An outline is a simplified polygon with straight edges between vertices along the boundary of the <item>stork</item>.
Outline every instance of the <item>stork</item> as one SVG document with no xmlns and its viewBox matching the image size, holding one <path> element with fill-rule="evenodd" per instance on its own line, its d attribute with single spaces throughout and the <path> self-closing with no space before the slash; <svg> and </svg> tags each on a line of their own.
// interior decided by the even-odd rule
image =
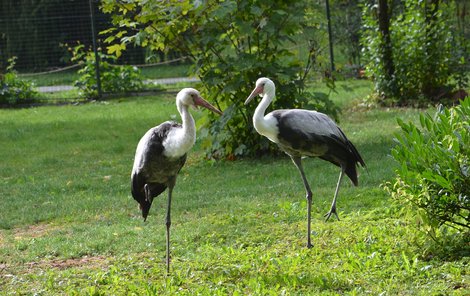
<svg viewBox="0 0 470 296">
<path fill-rule="evenodd" d="M 278 145 L 281 150 L 288 154 L 299 171 L 306 191 L 307 205 L 307 248 L 312 247 L 310 235 L 311 231 L 311 215 L 312 193 L 310 186 L 306 178 L 301 161 L 303 157 L 317 157 L 330 162 L 341 168 L 331 208 L 325 215 L 327 222 L 333 213 L 339 221 L 336 209 L 336 203 L 339 189 L 344 173 L 348 176 L 354 185 L 358 186 L 356 163 L 365 168 L 365 163 L 356 148 L 347 138 L 340 128 L 326 115 L 320 112 L 301 109 L 292 109 L 276 110 L 265 115 L 265 111 L 275 96 L 275 85 L 270 79 L 265 77 L 257 79 L 256 86 L 245 102 L 245 106 L 257 95 L 263 96 L 253 115 L 253 124 L 257 132 Z"/>
<path fill-rule="evenodd" d="M 168 188 L 168 197 L 166 221 L 166 246 L 167 250 L 166 255 L 167 273 L 169 273 L 170 267 L 170 250 L 171 202 L 173 189 L 175 185 L 177 175 L 185 163 L 188 151 L 192 148 L 196 139 L 196 129 L 194 120 L 189 111 L 190 106 L 196 108 L 199 106 L 206 108 L 218 114 L 222 114 L 222 112 L 203 99 L 197 90 L 190 88 L 184 88 L 176 95 L 176 105 L 182 120 L 182 124 L 171 121 L 166 121 L 155 127 L 148 130 L 140 140 L 137 146 L 131 177 L 131 190 L 133 197 L 139 204 L 145 222 L 146 221 L 153 199 Z"/>
</svg>

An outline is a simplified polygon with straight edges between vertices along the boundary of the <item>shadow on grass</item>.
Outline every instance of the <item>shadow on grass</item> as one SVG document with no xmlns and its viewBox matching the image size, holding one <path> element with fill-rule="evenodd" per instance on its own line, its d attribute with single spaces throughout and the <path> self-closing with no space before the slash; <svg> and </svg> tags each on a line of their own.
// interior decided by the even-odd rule
<svg viewBox="0 0 470 296">
<path fill-rule="evenodd" d="M 437 237 L 433 237 L 428 233 L 427 238 L 425 245 L 426 252 L 424 255 L 424 260 L 433 260 L 435 259 L 445 261 L 457 261 L 463 259 L 461 258 L 470 257 L 470 231 L 464 231 L 460 232 L 454 231 L 451 233 L 447 233 L 441 234 Z"/>
</svg>

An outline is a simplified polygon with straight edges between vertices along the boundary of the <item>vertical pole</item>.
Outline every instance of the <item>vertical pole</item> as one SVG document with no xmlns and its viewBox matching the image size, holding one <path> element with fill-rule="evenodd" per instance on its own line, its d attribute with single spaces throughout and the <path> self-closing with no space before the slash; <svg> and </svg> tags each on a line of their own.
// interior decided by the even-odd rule
<svg viewBox="0 0 470 296">
<path fill-rule="evenodd" d="M 330 59 L 331 69 L 332 75 L 335 70 L 334 60 L 333 47 L 332 33 L 331 24 L 330 8 L 329 4 L 329 0 L 325 0 L 326 2 L 326 11 L 328 28 L 329 44 Z"/>
<path fill-rule="evenodd" d="M 96 36 L 95 27 L 95 21 L 94 8 L 92 2 L 94 0 L 89 0 L 90 11 L 91 23 L 92 39 L 93 43 L 93 47 L 95 58 L 95 70 L 96 80 L 97 84 L 98 98 L 102 98 L 102 93 L 100 75 L 100 62 L 98 52 Z"/>
</svg>

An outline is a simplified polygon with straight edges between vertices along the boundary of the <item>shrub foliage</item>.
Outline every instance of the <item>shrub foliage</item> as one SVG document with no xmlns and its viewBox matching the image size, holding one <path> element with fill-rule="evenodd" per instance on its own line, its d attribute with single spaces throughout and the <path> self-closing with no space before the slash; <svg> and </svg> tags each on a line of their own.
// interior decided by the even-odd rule
<svg viewBox="0 0 470 296">
<path fill-rule="evenodd" d="M 420 126 L 398 120 L 402 132 L 397 135 L 397 144 L 392 151 L 393 158 L 400 163 L 400 167 L 396 170 L 397 176 L 395 182 L 388 185 L 394 198 L 405 205 L 417 210 L 431 229 L 436 229 L 442 225 L 447 225 L 462 230 L 470 230 L 470 98 L 466 98 L 459 106 L 449 109 L 441 107 L 433 119 L 429 114 L 420 115 Z"/>
<path fill-rule="evenodd" d="M 27 103 L 34 102 L 39 95 L 37 91 L 34 88 L 32 83 L 22 79 L 18 77 L 17 73 L 14 69 L 15 63 L 16 58 L 12 58 L 8 60 L 9 64 L 4 75 L 0 74 L 0 104 L 13 105 L 21 103 Z"/>
<path fill-rule="evenodd" d="M 115 65 L 111 63 L 117 59 L 116 56 L 106 54 L 99 52 L 100 68 L 100 75 L 101 89 L 103 93 L 122 93 L 140 90 L 143 86 L 143 79 L 139 69 L 137 67 L 125 65 Z M 75 86 L 81 90 L 83 96 L 87 98 L 97 98 L 99 94 L 98 93 L 96 74 L 96 63 L 94 51 L 86 51 L 84 45 L 78 45 L 73 50 L 72 61 L 82 62 L 84 66 L 77 72 L 80 76 L 78 80 L 75 82 Z"/>
</svg>

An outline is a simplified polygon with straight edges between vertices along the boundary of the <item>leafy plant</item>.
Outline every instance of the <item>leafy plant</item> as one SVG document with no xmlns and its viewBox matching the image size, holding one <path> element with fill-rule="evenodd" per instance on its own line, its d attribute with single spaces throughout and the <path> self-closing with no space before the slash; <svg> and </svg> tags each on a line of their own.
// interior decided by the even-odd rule
<svg viewBox="0 0 470 296">
<path fill-rule="evenodd" d="M 427 102 L 452 97 L 454 92 L 468 86 L 468 78 L 466 68 L 465 40 L 457 34 L 450 20 L 451 6 L 439 1 L 405 0 L 402 9 L 393 9 L 402 12 L 394 15 L 390 22 L 390 34 L 392 49 L 393 72 L 391 76 L 387 74 L 381 56 L 385 46 L 378 28 L 378 22 L 375 11 L 376 5 L 365 5 L 363 13 L 364 26 L 362 43 L 365 48 L 363 53 L 367 61 L 366 72 L 375 80 L 376 92 L 379 93 L 383 102 L 401 105 L 423 105 Z"/>
<path fill-rule="evenodd" d="M 102 1 L 102 10 L 113 15 L 115 27 L 104 32 L 112 34 L 106 40 L 112 43 L 119 42 L 108 47 L 108 52 L 119 54 L 130 43 L 148 47 L 153 50 L 174 50 L 192 58 L 195 65 L 194 71 L 200 78 L 204 87 L 205 96 L 216 103 L 225 113 L 220 119 L 210 115 L 199 122 L 209 128 L 199 136 L 204 137 L 203 145 L 210 157 L 226 157 L 231 158 L 241 155 L 258 155 L 271 151 L 272 147 L 267 140 L 259 136 L 252 127 L 251 116 L 256 104 L 246 107 L 242 103 L 249 94 L 260 76 L 269 76 L 277 84 L 277 97 L 272 108 L 292 108 L 303 107 L 316 109 L 335 115 L 337 110 L 328 98 L 328 94 L 308 92 L 306 88 L 309 73 L 317 64 L 317 59 L 321 57 L 321 44 L 316 32 L 320 24 L 317 13 L 310 3 L 302 1 L 258 1 L 246 0 L 218 2 L 213 0 L 194 3 L 190 1 L 134 1 L 130 2 Z"/>
<path fill-rule="evenodd" d="M 12 105 L 17 104 L 23 102 L 33 102 L 38 96 L 38 92 L 34 88 L 33 84 L 29 82 L 18 77 L 17 73 L 14 69 L 16 57 L 8 59 L 9 66 L 8 66 L 4 75 L 0 74 L 0 104 L 5 104 Z"/>
<path fill-rule="evenodd" d="M 420 114 L 420 127 L 397 119 L 402 131 L 396 137 L 398 145 L 392 149 L 392 157 L 401 164 L 396 171 L 397 175 L 394 184 L 388 184 L 388 188 L 396 200 L 417 212 L 423 219 L 428 230 L 432 233 L 443 225 L 451 226 L 459 230 L 470 230 L 470 98 L 466 98 L 459 106 L 449 109 L 441 108 L 433 119 L 429 114 Z"/>
<path fill-rule="evenodd" d="M 115 65 L 111 63 L 117 61 L 117 57 L 113 55 L 109 55 L 99 52 L 100 68 L 100 80 L 102 92 L 109 93 L 121 93 L 140 90 L 143 85 L 143 79 L 141 75 L 140 70 L 136 67 L 125 65 Z M 85 66 L 77 72 L 80 76 L 78 80 L 76 80 L 74 85 L 81 90 L 86 98 L 98 98 L 98 91 L 96 75 L 96 63 L 94 51 L 85 51 L 85 46 L 81 44 L 74 47 L 72 61 L 82 62 Z"/>
</svg>

